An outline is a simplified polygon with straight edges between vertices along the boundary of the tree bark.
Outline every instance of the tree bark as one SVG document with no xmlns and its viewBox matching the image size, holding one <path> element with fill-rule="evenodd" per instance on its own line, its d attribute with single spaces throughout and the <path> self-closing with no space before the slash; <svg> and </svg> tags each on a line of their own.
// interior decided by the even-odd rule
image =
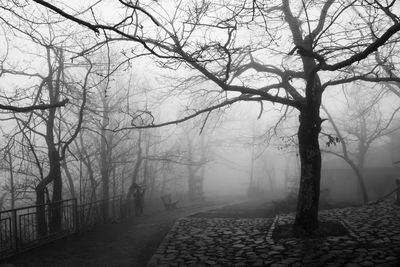
<svg viewBox="0 0 400 267">
<path fill-rule="evenodd" d="M 318 218 L 319 200 L 320 188 L 321 166 L 321 154 L 318 139 L 321 127 L 321 120 L 319 116 L 319 106 L 314 108 L 309 108 L 301 110 L 299 118 L 300 120 L 300 124 L 298 132 L 299 150 L 301 165 L 301 172 L 300 185 L 297 206 L 296 216 L 294 226 L 294 230 L 310 233 L 318 228 Z"/>
<path fill-rule="evenodd" d="M 45 198 L 45 192 L 47 188 L 47 185 L 53 182 L 53 187 L 52 202 L 47 212 L 49 212 L 49 227 L 52 232 L 60 230 L 61 224 L 61 205 L 60 201 L 62 200 L 62 183 L 60 157 L 58 152 L 54 135 L 55 122 L 56 118 L 56 108 L 51 108 L 45 122 L 46 124 L 46 130 L 45 139 L 47 147 L 47 152 L 49 164 L 49 172 L 45 179 L 40 181 L 36 188 L 36 204 L 39 205 L 37 209 L 37 219 L 39 235 L 46 235 L 47 233 L 46 215 Z M 57 102 L 60 95 L 60 86 L 62 73 L 64 69 L 62 51 L 55 51 L 58 68 L 56 72 L 54 72 L 51 60 L 52 56 L 50 47 L 46 47 L 49 72 L 49 75 L 46 80 L 50 104 Z M 53 79 L 53 75 L 55 73 L 56 77 Z"/>
<path fill-rule="evenodd" d="M 62 180 L 60 159 L 58 151 L 54 150 L 51 152 L 50 165 L 50 174 L 53 178 L 53 188 L 52 201 L 50 207 L 50 232 L 56 232 L 60 230 L 62 225 L 62 209 L 61 205 L 62 195 Z"/>
<path fill-rule="evenodd" d="M 46 211 L 44 204 L 45 204 L 45 193 L 46 185 L 43 181 L 45 180 L 43 180 L 36 186 L 35 190 L 36 194 L 36 205 L 38 205 L 36 209 L 37 214 L 36 217 L 37 228 L 38 234 L 39 236 L 43 236 L 47 235 L 47 228 L 46 215 L 45 211 Z"/>
</svg>

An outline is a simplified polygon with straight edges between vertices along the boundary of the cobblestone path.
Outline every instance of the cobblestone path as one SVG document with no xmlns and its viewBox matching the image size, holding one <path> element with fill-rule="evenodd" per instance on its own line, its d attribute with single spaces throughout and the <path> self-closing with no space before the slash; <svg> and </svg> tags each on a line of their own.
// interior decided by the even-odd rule
<svg viewBox="0 0 400 267">
<path fill-rule="evenodd" d="M 321 221 L 328 220 L 335 220 L 341 222 L 349 231 L 349 235 L 321 238 L 311 238 L 307 239 L 289 238 L 273 239 L 272 235 L 276 226 L 293 222 L 294 214 L 284 214 L 269 218 L 210 218 L 186 217 L 177 221 L 149 262 L 148 266 L 281 266 L 347 266 L 351 267 L 360 266 L 400 266 L 400 207 L 387 201 L 379 204 L 328 210 L 319 212 Z"/>
</svg>

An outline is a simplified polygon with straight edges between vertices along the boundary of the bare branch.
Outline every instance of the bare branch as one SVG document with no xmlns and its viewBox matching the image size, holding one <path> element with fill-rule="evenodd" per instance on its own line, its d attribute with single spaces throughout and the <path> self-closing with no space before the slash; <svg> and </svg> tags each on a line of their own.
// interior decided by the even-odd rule
<svg viewBox="0 0 400 267">
<path fill-rule="evenodd" d="M 23 107 L 19 107 L 10 105 L 6 105 L 0 104 L 0 109 L 5 110 L 22 113 L 30 112 L 36 110 L 44 110 L 48 109 L 61 107 L 66 105 L 69 101 L 70 100 L 66 99 L 62 101 L 57 103 L 51 104 L 41 104 Z"/>
<path fill-rule="evenodd" d="M 254 97 L 247 95 L 241 95 L 241 96 L 226 100 L 223 102 L 219 104 L 197 111 L 190 115 L 180 119 L 172 121 L 162 123 L 158 124 L 154 124 L 152 123 L 148 125 L 134 125 L 130 127 L 125 127 L 123 128 L 110 130 L 110 131 L 117 132 L 125 130 L 138 129 L 153 128 L 157 128 L 175 124 L 178 124 L 191 119 L 200 115 L 204 113 L 208 113 L 214 110 L 221 108 L 225 106 L 228 106 L 236 102 L 243 101 L 259 101 L 263 99 L 259 97 Z"/>
<path fill-rule="evenodd" d="M 337 63 L 331 65 L 324 63 L 320 62 L 320 63 L 317 67 L 316 71 L 320 70 L 335 71 L 347 66 L 349 66 L 356 62 L 358 62 L 368 57 L 369 55 L 378 50 L 378 48 L 382 46 L 393 36 L 400 31 L 400 23 L 396 23 L 387 29 L 385 33 L 380 37 L 378 38 L 372 43 L 365 48 L 362 52 L 354 54 L 354 55 L 347 59 Z"/>
<path fill-rule="evenodd" d="M 99 28 L 99 27 L 83 20 L 79 19 L 76 17 L 65 12 L 59 8 L 51 4 L 46 1 L 40 0 L 32 0 L 35 2 L 52 10 L 58 14 L 68 19 L 86 27 L 99 34 L 100 33 Z"/>
</svg>

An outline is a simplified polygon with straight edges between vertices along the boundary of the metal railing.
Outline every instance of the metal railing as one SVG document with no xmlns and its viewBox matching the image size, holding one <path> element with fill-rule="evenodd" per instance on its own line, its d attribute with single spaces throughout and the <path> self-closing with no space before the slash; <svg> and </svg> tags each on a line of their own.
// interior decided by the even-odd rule
<svg viewBox="0 0 400 267">
<path fill-rule="evenodd" d="M 109 199 L 105 199 L 78 205 L 77 199 L 70 199 L 42 205 L 34 205 L 0 212 L 0 260 L 44 244 L 79 232 L 83 232 L 89 229 L 95 225 L 111 221 L 118 221 L 133 214 L 131 205 L 123 204 L 123 200 L 122 196 L 117 196 Z"/>
<path fill-rule="evenodd" d="M 9 210 L 1 211 L 0 214 L 0 259 L 7 257 L 12 255 L 66 236 L 76 232 L 75 214 L 76 212 L 76 198 L 48 204 L 40 205 L 36 205 Z M 55 229 L 55 214 L 57 214 L 58 220 L 57 226 Z"/>
</svg>

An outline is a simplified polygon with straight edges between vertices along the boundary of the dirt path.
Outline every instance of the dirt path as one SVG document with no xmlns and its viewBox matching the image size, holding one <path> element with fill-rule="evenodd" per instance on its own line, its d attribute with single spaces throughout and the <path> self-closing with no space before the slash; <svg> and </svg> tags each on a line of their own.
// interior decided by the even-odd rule
<svg viewBox="0 0 400 267">
<path fill-rule="evenodd" d="M 201 212 L 214 207 L 212 204 L 206 206 L 181 208 L 171 211 L 162 211 L 157 213 L 147 214 L 114 224 L 102 225 L 80 236 L 74 236 L 52 243 L 17 256 L 6 261 L 17 266 L 29 266 L 70 267 L 97 266 L 111 267 L 122 266 L 120 267 L 135 266 L 141 267 L 145 266 L 164 237 L 177 219 L 197 212 Z"/>
</svg>

